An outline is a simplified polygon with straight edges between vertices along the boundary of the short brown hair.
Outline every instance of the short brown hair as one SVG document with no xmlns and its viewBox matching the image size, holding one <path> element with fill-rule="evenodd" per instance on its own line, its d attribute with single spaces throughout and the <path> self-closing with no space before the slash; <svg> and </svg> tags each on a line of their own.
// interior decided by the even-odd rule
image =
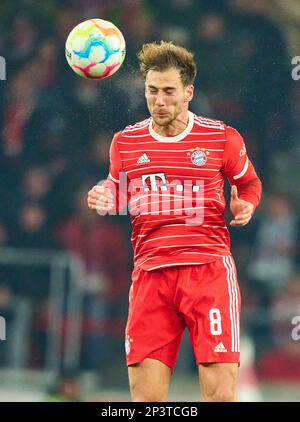
<svg viewBox="0 0 300 422">
<path fill-rule="evenodd" d="M 144 44 L 141 50 L 138 54 L 138 58 L 142 75 L 145 79 L 149 70 L 164 71 L 172 67 L 174 67 L 179 70 L 183 85 L 186 86 L 194 83 L 197 70 L 196 64 L 194 58 L 194 54 L 183 47 L 175 45 L 171 42 L 162 41 L 159 43 L 156 42 Z"/>
</svg>

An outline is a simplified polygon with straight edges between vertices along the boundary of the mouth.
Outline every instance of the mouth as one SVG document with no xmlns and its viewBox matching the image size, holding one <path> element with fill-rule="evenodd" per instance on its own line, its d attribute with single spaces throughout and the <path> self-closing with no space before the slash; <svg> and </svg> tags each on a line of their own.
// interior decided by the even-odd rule
<svg viewBox="0 0 300 422">
<path fill-rule="evenodd" d="M 159 117 L 166 117 L 168 114 L 169 113 L 163 112 L 156 112 L 155 115 Z"/>
</svg>

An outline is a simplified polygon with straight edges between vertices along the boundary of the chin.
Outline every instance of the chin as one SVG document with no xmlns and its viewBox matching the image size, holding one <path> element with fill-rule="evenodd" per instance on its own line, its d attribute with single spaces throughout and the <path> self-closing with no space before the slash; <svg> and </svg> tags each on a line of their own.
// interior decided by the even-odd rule
<svg viewBox="0 0 300 422">
<path fill-rule="evenodd" d="M 164 117 L 160 117 L 154 116 L 156 117 L 153 117 L 154 122 L 158 125 L 161 126 L 167 126 L 174 120 L 172 119 L 168 116 Z"/>
</svg>

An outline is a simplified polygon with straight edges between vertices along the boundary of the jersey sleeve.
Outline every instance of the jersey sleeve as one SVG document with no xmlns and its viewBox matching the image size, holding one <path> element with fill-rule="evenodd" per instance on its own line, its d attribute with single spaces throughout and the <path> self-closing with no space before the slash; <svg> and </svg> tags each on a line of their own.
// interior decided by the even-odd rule
<svg viewBox="0 0 300 422">
<path fill-rule="evenodd" d="M 120 132 L 119 132 L 114 135 L 114 136 L 111 143 L 110 150 L 110 163 L 108 179 L 109 179 L 118 184 L 120 183 L 120 173 L 122 170 L 122 165 L 121 158 L 117 143 L 118 135 L 119 137 Z"/>
<path fill-rule="evenodd" d="M 222 172 L 228 179 L 230 185 L 236 185 L 238 190 L 238 194 L 240 198 L 253 204 L 255 210 L 261 198 L 262 184 L 250 160 L 247 155 L 245 143 L 242 137 L 237 130 L 229 126 L 226 126 L 226 140 L 223 158 Z"/>
<path fill-rule="evenodd" d="M 115 206 L 111 213 L 112 214 L 117 213 L 121 213 L 127 205 L 128 200 L 127 195 L 127 185 L 124 179 L 125 174 L 122 170 L 122 162 L 120 153 L 118 147 L 118 143 L 117 143 L 120 132 L 119 132 L 114 135 L 111 143 L 110 150 L 110 158 L 109 173 L 107 179 L 101 184 L 110 189 L 115 199 Z M 125 175 L 126 181 L 127 179 Z"/>
</svg>

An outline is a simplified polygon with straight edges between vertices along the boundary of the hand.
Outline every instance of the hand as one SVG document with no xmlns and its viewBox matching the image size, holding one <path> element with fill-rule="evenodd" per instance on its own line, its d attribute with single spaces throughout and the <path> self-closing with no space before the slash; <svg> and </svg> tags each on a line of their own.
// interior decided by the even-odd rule
<svg viewBox="0 0 300 422">
<path fill-rule="evenodd" d="M 234 217 L 234 218 L 230 223 L 231 226 L 238 227 L 245 226 L 250 220 L 252 216 L 254 208 L 253 204 L 247 201 L 238 198 L 237 186 L 233 185 L 232 184 L 231 191 L 230 209 Z"/>
<path fill-rule="evenodd" d="M 93 210 L 96 210 L 100 215 L 109 211 L 113 208 L 115 204 L 114 197 L 110 189 L 103 186 L 96 185 L 88 192 L 87 203 L 89 208 Z"/>
</svg>

